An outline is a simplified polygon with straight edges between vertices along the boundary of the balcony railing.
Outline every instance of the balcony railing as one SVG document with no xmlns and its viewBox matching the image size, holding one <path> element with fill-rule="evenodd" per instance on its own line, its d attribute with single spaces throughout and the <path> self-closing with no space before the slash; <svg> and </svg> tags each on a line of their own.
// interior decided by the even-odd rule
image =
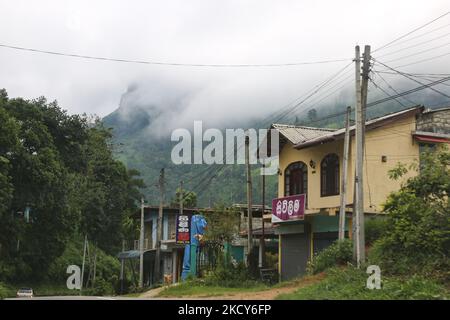
<svg viewBox="0 0 450 320">
<path fill-rule="evenodd" d="M 143 251 L 144 250 L 148 250 L 152 249 L 152 239 L 144 239 Z M 140 240 L 134 240 L 133 250 L 141 251 L 140 250 Z"/>
</svg>

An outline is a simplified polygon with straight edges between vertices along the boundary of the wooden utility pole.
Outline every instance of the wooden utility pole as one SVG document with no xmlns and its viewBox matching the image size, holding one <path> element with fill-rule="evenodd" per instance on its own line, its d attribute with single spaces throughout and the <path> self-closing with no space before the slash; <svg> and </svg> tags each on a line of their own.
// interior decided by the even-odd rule
<svg viewBox="0 0 450 320">
<path fill-rule="evenodd" d="M 364 137 L 365 121 L 365 108 L 367 101 L 367 96 L 368 76 L 370 67 L 370 46 L 365 46 L 364 59 L 362 77 L 362 83 L 361 79 L 360 49 L 358 45 L 355 48 L 355 75 L 356 79 L 355 83 L 356 89 L 356 114 L 355 118 L 356 122 L 356 157 L 355 190 L 355 195 L 354 204 L 356 229 L 354 242 L 356 251 L 356 260 L 358 269 L 365 260 L 364 217 L 364 199 L 363 176 Z"/>
<path fill-rule="evenodd" d="M 350 129 L 349 131 L 350 124 L 351 108 L 350 105 L 347 109 L 345 128 L 346 128 L 345 133 L 344 143 L 343 160 L 343 165 L 341 185 L 340 203 L 339 226 L 339 240 L 343 240 L 345 237 L 345 218 L 346 206 L 347 196 L 346 198 L 347 190 L 347 186 L 348 164 L 349 153 L 350 135 Z"/>
<path fill-rule="evenodd" d="M 157 222 L 157 231 L 156 250 L 155 254 L 154 275 L 155 283 L 159 283 L 161 279 L 160 270 L 160 264 L 162 232 L 163 215 L 164 197 L 164 183 L 165 185 L 164 178 L 164 168 L 162 168 L 160 172 L 159 184 L 160 194 L 160 201 L 158 217 Z"/>
<path fill-rule="evenodd" d="M 260 267 L 264 269 L 265 263 L 265 226 L 264 222 L 265 204 L 265 165 L 263 162 L 262 168 L 263 166 L 263 171 L 261 176 L 262 182 L 262 230 L 262 234 L 260 240 L 260 250 L 261 254 Z"/>
<path fill-rule="evenodd" d="M 139 246 L 140 258 L 139 279 L 139 288 L 143 288 L 143 284 L 144 266 L 144 200 L 145 199 L 141 198 L 141 207 L 140 228 L 140 235 Z"/>
<path fill-rule="evenodd" d="M 249 139 L 249 135 L 247 134 L 245 138 L 245 154 L 247 169 L 247 193 L 248 215 L 248 222 L 247 226 L 248 240 L 248 251 L 247 260 L 249 263 L 249 258 L 252 251 L 253 246 L 252 223 L 252 184 L 251 169 L 250 160 Z"/>
</svg>

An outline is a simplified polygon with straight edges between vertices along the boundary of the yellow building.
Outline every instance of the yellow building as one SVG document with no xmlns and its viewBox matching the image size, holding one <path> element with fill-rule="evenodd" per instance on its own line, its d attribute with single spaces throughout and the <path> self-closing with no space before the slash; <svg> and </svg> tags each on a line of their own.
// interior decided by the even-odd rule
<svg viewBox="0 0 450 320">
<path fill-rule="evenodd" d="M 280 142 L 278 198 L 298 194 L 306 194 L 305 220 L 274 222 L 276 232 L 279 236 L 279 270 L 281 279 L 288 279 L 305 272 L 307 261 L 317 252 L 328 246 L 337 238 L 345 129 L 334 130 L 319 128 L 278 124 L 273 124 L 272 128 L 279 131 Z M 366 125 L 364 159 L 364 207 L 366 215 L 373 214 L 382 214 L 384 201 L 390 193 L 399 189 L 406 176 L 397 181 L 389 179 L 388 172 L 400 162 L 408 165 L 419 160 L 419 154 L 425 146 L 433 146 L 437 143 L 450 143 L 450 108 L 433 111 L 424 111 L 423 107 L 412 108 L 367 121 Z M 346 229 L 347 236 L 352 237 L 351 217 L 353 204 L 353 184 L 355 172 L 355 152 L 354 125 L 349 129 L 351 137 L 347 178 L 348 184 L 346 200 L 347 214 L 346 220 L 347 224 Z"/>
</svg>

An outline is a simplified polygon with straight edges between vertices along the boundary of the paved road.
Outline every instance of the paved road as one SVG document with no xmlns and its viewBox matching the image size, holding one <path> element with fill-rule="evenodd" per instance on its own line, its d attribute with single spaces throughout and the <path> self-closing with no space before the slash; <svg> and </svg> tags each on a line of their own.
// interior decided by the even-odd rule
<svg viewBox="0 0 450 320">
<path fill-rule="evenodd" d="M 14 298 L 4 299 L 7 300 L 23 300 L 27 301 L 32 300 L 147 300 L 148 298 L 147 299 L 143 299 L 130 297 L 114 297 L 92 296 L 38 296 L 40 297 L 28 298 Z"/>
</svg>

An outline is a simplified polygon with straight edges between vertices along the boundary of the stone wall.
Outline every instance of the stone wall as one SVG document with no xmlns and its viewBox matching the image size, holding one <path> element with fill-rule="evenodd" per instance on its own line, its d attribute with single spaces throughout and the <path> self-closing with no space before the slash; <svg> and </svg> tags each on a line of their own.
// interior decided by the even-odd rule
<svg viewBox="0 0 450 320">
<path fill-rule="evenodd" d="M 436 133 L 450 134 L 450 107 L 436 110 L 426 111 L 418 116 L 417 122 L 417 126 L 416 130 L 420 131 L 424 131 Z"/>
</svg>

